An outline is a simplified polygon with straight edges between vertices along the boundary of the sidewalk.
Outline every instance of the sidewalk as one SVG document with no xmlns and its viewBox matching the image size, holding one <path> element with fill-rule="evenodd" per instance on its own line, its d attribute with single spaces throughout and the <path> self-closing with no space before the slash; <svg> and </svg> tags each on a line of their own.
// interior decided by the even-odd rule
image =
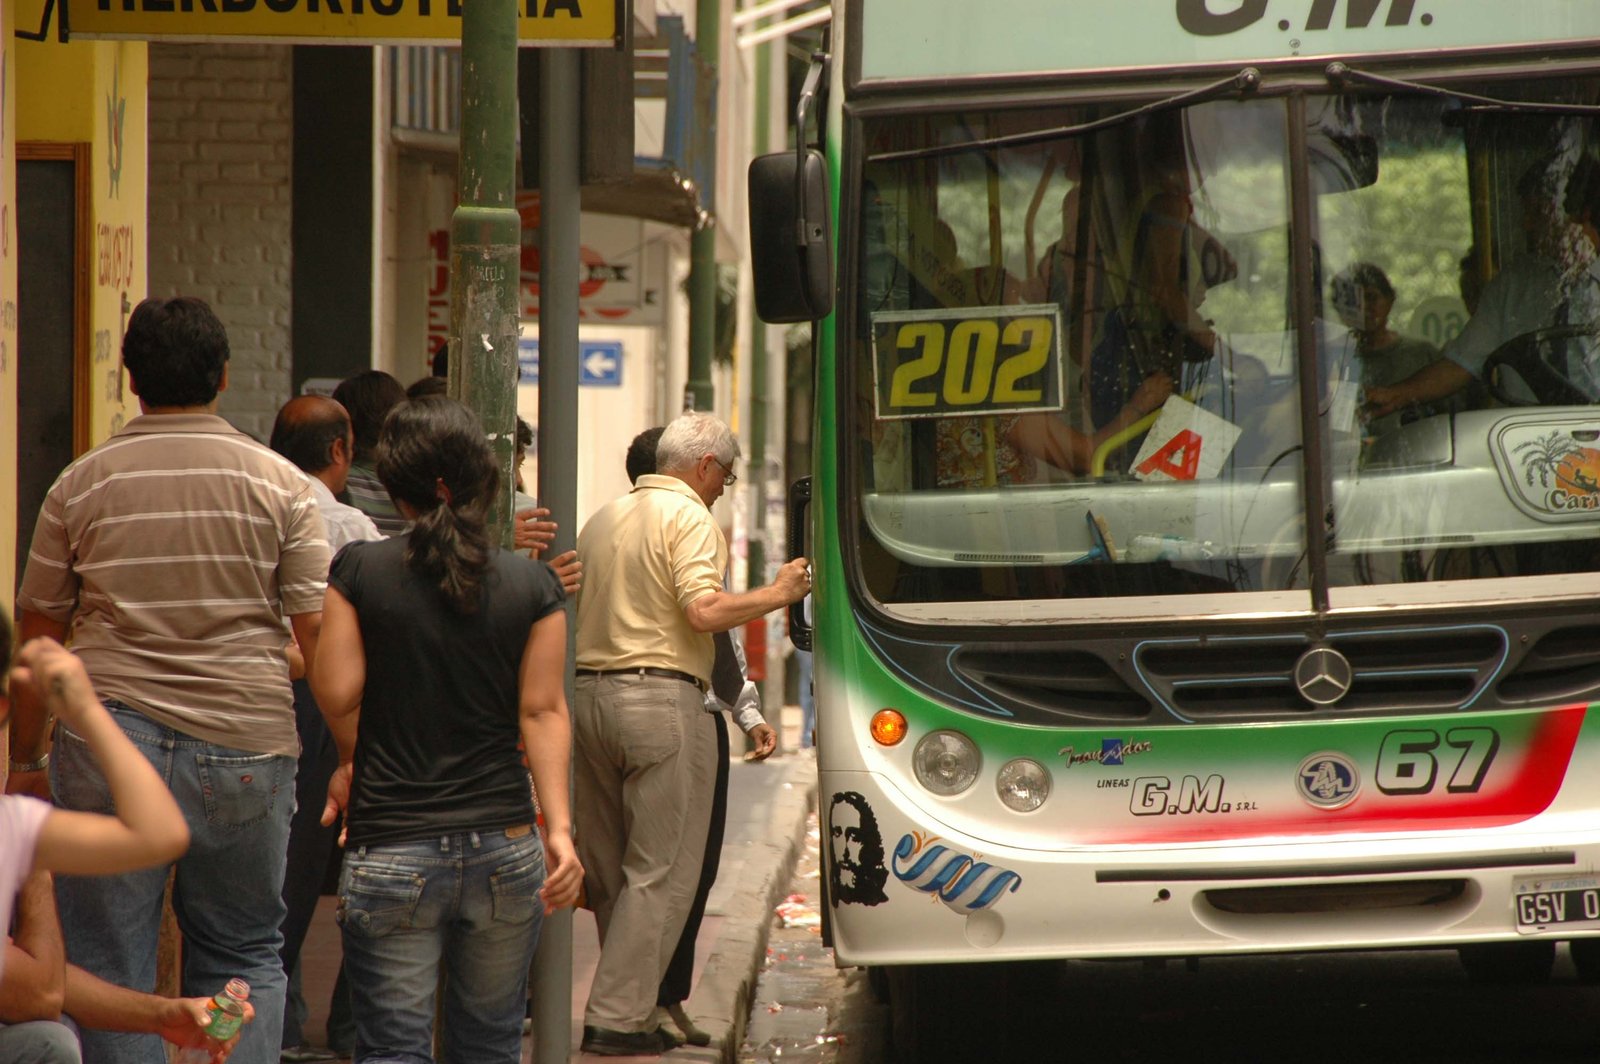
<svg viewBox="0 0 1600 1064">
<path fill-rule="evenodd" d="M 583 1008 L 599 952 L 592 914 L 579 910 L 573 922 L 572 1060 L 581 1062 L 665 1060 L 671 1064 L 731 1064 L 736 1059 L 747 1021 L 750 1001 L 764 960 L 773 911 L 785 896 L 815 800 L 816 764 L 811 751 L 797 751 L 798 708 L 786 706 L 783 752 L 765 762 L 745 763 L 736 754 L 730 765 L 728 818 L 718 878 L 709 898 L 697 950 L 695 981 L 685 1011 L 714 1038 L 710 1047 L 683 1046 L 664 1057 L 606 1058 L 579 1053 Z M 338 929 L 333 919 L 335 898 L 322 898 L 302 952 L 304 992 L 310 1011 L 305 1029 L 309 1038 L 321 1043 L 325 1031 L 328 1001 L 338 964 Z M 525 1039 L 524 1061 L 531 1060 Z"/>
</svg>

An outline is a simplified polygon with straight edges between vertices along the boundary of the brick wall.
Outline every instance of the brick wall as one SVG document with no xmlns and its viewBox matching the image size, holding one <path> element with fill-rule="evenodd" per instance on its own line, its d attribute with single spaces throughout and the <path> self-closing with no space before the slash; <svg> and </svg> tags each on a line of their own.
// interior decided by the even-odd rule
<svg viewBox="0 0 1600 1064">
<path fill-rule="evenodd" d="M 209 301 L 228 330 L 231 350 L 229 390 L 222 397 L 220 412 L 240 429 L 266 440 L 277 410 L 290 394 L 292 52 L 288 46 L 151 44 L 149 54 L 149 171 L 150 293 L 157 296 L 194 295 Z"/>
</svg>

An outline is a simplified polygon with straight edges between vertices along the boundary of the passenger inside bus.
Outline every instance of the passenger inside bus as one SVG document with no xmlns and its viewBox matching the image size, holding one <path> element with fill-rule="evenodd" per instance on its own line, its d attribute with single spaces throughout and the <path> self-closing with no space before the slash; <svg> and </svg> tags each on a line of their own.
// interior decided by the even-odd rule
<svg viewBox="0 0 1600 1064">
<path fill-rule="evenodd" d="M 1355 338 L 1360 385 L 1364 389 L 1389 386 L 1407 379 L 1440 357 L 1439 349 L 1424 340 L 1402 335 L 1389 326 L 1389 318 L 1395 304 L 1396 292 L 1386 272 L 1372 262 L 1358 262 L 1341 271 L 1330 284 L 1330 298 L 1336 313 Z M 1449 411 L 1453 404 L 1448 400 L 1367 420 L 1365 434 L 1371 438 L 1398 431 L 1403 420 Z"/>
<path fill-rule="evenodd" d="M 1482 262 L 1478 244 L 1473 244 L 1459 262 L 1458 290 L 1469 317 L 1476 313 L 1484 284 L 1498 269 L 1498 260 L 1487 264 Z"/>
<path fill-rule="evenodd" d="M 1109 225 L 1108 231 L 1133 230 L 1118 243 L 1127 249 L 1125 265 L 1117 266 L 1096 237 L 1097 226 L 1082 215 L 1086 207 L 1078 141 L 1070 141 L 1057 153 L 1072 184 L 1061 199 L 1061 229 L 1019 291 L 1022 298 L 1058 303 L 1068 322 L 1084 322 L 1084 328 L 1074 330 L 1069 392 L 1077 396 L 1062 414 L 1032 413 L 1014 418 L 1005 428 L 1005 440 L 1023 454 L 1078 476 L 1093 473 L 1093 456 L 1107 441 L 1159 409 L 1176 388 L 1185 366 L 1207 361 L 1217 349 L 1217 336 L 1200 311 L 1207 287 L 1233 277 L 1238 270 L 1225 246 L 1196 222 L 1189 169 L 1182 154 L 1182 133 L 1162 128 L 1133 140 L 1163 144 L 1144 192 L 1132 194 L 1128 205 L 1140 203 L 1131 226 Z M 1135 437 L 1113 454 L 1106 468 L 1119 472 L 1139 446 Z M 1080 362 L 1085 341 L 1090 350 L 1085 367 Z M 1104 196 L 1097 198 L 1104 213 L 1112 214 Z"/>
<path fill-rule="evenodd" d="M 1060 412 L 944 418 L 935 425 L 935 480 L 939 487 L 974 487 L 1021 484 L 1052 478 L 1042 465 L 1079 477 L 1090 473 L 1095 452 L 1108 440 L 1159 409 L 1173 391 L 1177 360 L 1164 354 L 1140 357 L 1140 352 L 1166 348 L 1194 322 L 1194 339 L 1181 341 L 1203 359 L 1216 339 L 1195 311 L 1204 289 L 1198 269 L 1178 260 L 1193 253 L 1192 229 L 1209 239 L 1192 221 L 1193 207 L 1187 196 L 1165 196 L 1159 191 L 1150 197 L 1146 240 L 1136 240 L 1128 299 L 1155 309 L 1145 317 L 1161 320 L 1148 330 L 1169 340 L 1135 344 L 1124 331 L 1121 344 L 1095 349 L 1101 365 L 1086 372 L 1075 358 L 1068 361 L 1064 407 Z M 1088 319 L 1090 333 L 1104 337 L 1106 317 L 1092 305 L 1102 289 L 1091 226 L 1084 225 L 1080 151 L 1074 139 L 1055 149 L 1050 162 L 1072 184 L 1061 198 L 1061 230 L 1026 280 L 1019 281 L 997 265 L 965 271 L 950 239 L 949 259 L 978 305 L 1051 302 L 1061 306 L 1064 321 Z M 1188 187 L 1186 174 L 1169 182 L 1169 192 Z M 1077 253 L 1080 238 L 1088 244 L 1082 257 Z M 1068 350 L 1076 355 L 1079 345 L 1068 344 Z M 942 218 L 935 224 L 950 232 Z M 1179 316 L 1185 327 L 1170 323 Z M 1082 395 L 1087 376 L 1089 395 Z"/>
<path fill-rule="evenodd" d="M 1557 358 L 1565 364 L 1554 371 L 1560 380 L 1547 383 L 1534 399 L 1547 403 L 1592 402 L 1600 398 L 1600 349 L 1591 337 L 1568 337 L 1565 332 L 1600 322 L 1600 229 L 1600 162 L 1585 154 L 1573 165 L 1559 203 L 1565 222 L 1544 223 L 1552 211 L 1524 208 L 1524 224 L 1533 253 L 1514 260 L 1483 287 L 1478 308 L 1461 333 L 1444 348 L 1443 357 L 1396 384 L 1366 389 L 1367 415 L 1375 420 L 1398 410 L 1451 397 L 1494 368 L 1509 342 L 1547 330 L 1559 330 L 1558 341 L 1568 350 Z M 1554 204 L 1561 184 L 1559 164 L 1540 163 L 1525 173 L 1517 188 L 1529 205 Z M 1526 379 L 1536 367 L 1527 366 L 1516 374 Z"/>
<path fill-rule="evenodd" d="M 1114 416 L 1145 377 L 1158 370 L 1177 377 L 1184 366 L 1206 362 L 1215 352 L 1218 339 L 1211 322 L 1201 312 L 1208 288 L 1234 277 L 1238 270 L 1226 248 L 1195 221 L 1194 182 L 1182 154 L 1182 136 L 1178 135 L 1152 170 L 1135 217 L 1125 265 L 1108 273 L 1108 282 L 1117 292 L 1102 322 L 1090 361 L 1091 417 L 1099 425 Z"/>
</svg>

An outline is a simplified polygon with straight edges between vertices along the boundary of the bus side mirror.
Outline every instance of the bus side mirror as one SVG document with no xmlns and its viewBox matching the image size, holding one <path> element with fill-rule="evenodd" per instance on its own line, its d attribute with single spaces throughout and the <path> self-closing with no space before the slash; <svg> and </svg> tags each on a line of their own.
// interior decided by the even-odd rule
<svg viewBox="0 0 1600 1064">
<path fill-rule="evenodd" d="M 756 157 L 749 166 L 748 178 L 751 251 L 757 313 L 764 322 L 775 324 L 815 321 L 831 313 L 833 300 L 831 235 L 828 195 L 823 156 L 813 149 L 802 152 L 788 151 Z"/>
</svg>

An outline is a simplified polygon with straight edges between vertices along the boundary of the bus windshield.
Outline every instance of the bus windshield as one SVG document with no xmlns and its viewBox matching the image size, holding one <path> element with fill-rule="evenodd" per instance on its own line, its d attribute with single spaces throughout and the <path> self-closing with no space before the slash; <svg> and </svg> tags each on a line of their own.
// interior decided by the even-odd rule
<svg viewBox="0 0 1600 1064">
<path fill-rule="evenodd" d="M 1350 604 L 1361 587 L 1451 584 L 1456 601 L 1493 578 L 1589 572 L 1600 563 L 1600 295 L 1600 175 L 1586 159 L 1598 148 L 1596 120 L 1538 104 L 1592 102 L 1598 83 L 1569 79 L 1496 86 L 1529 107 L 1508 112 L 1432 95 L 1334 95 L 1211 101 L 1107 123 L 1103 106 L 903 114 L 865 121 L 852 326 L 840 326 L 840 374 L 856 398 L 841 413 L 841 437 L 860 441 L 844 455 L 859 504 L 860 574 L 868 594 L 885 604 L 1302 591 L 1318 584 Z M 1035 130 L 1041 138 L 961 146 Z M 1049 134 L 1094 122 L 1091 132 Z"/>
</svg>

